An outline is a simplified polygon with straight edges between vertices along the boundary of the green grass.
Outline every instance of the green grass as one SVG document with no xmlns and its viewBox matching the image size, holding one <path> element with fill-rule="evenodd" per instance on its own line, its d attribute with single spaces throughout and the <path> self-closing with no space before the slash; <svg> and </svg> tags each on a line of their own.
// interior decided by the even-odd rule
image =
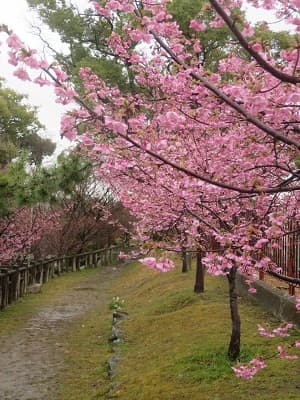
<svg viewBox="0 0 300 400">
<path fill-rule="evenodd" d="M 64 344 L 65 354 L 65 365 L 58 377 L 59 396 L 53 400 L 107 400 L 111 399 L 132 400 L 246 400 L 250 398 L 256 400 L 300 400 L 300 360 L 286 361 L 275 357 L 268 360 L 268 367 L 260 372 L 251 382 L 236 378 L 231 369 L 233 364 L 227 359 L 227 347 L 230 335 L 230 322 L 226 279 L 206 276 L 205 293 L 198 295 L 193 293 L 194 270 L 184 275 L 178 270 L 163 274 L 154 272 L 136 263 L 126 266 L 112 282 L 109 291 L 105 296 L 106 302 L 101 308 L 92 310 L 75 323 L 71 323 L 63 338 L 58 341 Z M 240 311 L 242 322 L 242 345 L 241 362 L 247 362 L 257 355 L 273 356 L 280 341 L 278 338 L 272 340 L 260 337 L 257 330 L 257 324 L 267 322 L 271 328 L 278 325 L 278 321 L 258 307 L 240 298 Z M 25 319 L 43 305 L 51 303 L 55 293 L 56 299 L 69 287 L 76 285 L 86 275 L 94 279 L 95 270 L 69 275 L 49 283 L 40 295 L 28 296 L 21 302 L 0 314 L 0 329 L 17 329 L 17 324 L 11 319 Z M 121 355 L 117 374 L 112 383 L 107 377 L 107 362 L 112 355 L 111 346 L 108 340 L 111 330 L 111 311 L 109 307 L 112 298 L 117 296 L 125 300 L 124 309 L 130 314 L 122 323 L 122 329 L 125 333 L 125 342 L 118 345 L 118 350 Z M 298 332 L 292 331 L 293 340 L 299 336 Z M 112 384 L 116 384 L 114 390 L 109 392 Z M 84 329 L 77 328 L 84 324 Z"/>
<path fill-rule="evenodd" d="M 86 315 L 81 322 L 84 326 L 84 329 L 77 329 L 73 325 L 73 330 L 69 332 L 65 339 L 68 344 L 66 351 L 65 363 L 65 367 L 59 378 L 59 392 L 58 397 L 54 400 L 94 400 L 106 398 L 108 392 L 111 385 L 108 375 L 108 360 L 110 356 L 111 348 L 107 339 L 110 334 L 111 326 L 111 319 L 110 321 L 111 312 L 107 313 L 102 311 L 101 316 L 99 312 L 94 311 Z"/>
<path fill-rule="evenodd" d="M 299 361 L 286 361 L 276 358 L 268 360 L 268 368 L 262 371 L 250 382 L 236 378 L 231 369 L 233 364 L 227 359 L 227 347 L 230 335 L 230 322 L 226 280 L 218 278 L 206 276 L 206 289 L 204 294 L 198 295 L 193 294 L 193 271 L 182 275 L 179 270 L 164 274 L 156 273 L 136 264 L 126 269 L 114 284 L 113 294 L 125 299 L 126 309 L 129 313 L 129 318 L 124 321 L 123 326 L 126 333 L 126 344 L 119 347 L 122 357 L 119 365 L 118 386 L 114 393 L 115 398 L 122 400 L 164 400 L 173 399 L 205 400 L 212 399 L 233 400 L 256 399 L 263 400 L 300 399 Z M 256 325 L 267 320 L 271 327 L 277 326 L 278 321 L 258 307 L 251 304 L 244 299 L 240 299 L 240 310 L 242 321 L 242 345 L 241 362 L 248 362 L 255 356 L 261 354 L 270 357 L 275 351 L 280 339 L 269 340 L 259 336 Z M 293 332 L 293 336 L 298 336 L 298 332 Z"/>
</svg>

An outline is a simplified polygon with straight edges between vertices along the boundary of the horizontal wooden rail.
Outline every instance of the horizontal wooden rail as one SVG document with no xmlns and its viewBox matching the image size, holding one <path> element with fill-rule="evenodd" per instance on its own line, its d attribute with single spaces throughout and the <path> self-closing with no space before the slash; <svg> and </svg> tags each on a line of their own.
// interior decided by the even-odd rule
<svg viewBox="0 0 300 400">
<path fill-rule="evenodd" d="M 119 252 L 125 248 L 122 246 L 111 246 L 111 247 L 74 255 L 70 255 L 37 261 L 19 265 L 10 265 L 0 266 L 0 310 L 4 310 L 8 305 L 15 302 L 27 293 L 32 291 L 33 285 L 42 285 L 52 278 L 68 272 L 81 270 L 90 267 L 94 267 L 109 265 L 117 262 Z"/>
</svg>

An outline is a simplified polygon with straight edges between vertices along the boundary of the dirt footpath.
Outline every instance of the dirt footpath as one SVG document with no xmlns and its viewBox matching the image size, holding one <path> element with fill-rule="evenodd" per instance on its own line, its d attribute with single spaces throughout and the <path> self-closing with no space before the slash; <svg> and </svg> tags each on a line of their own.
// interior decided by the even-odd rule
<svg viewBox="0 0 300 400">
<path fill-rule="evenodd" d="M 55 389 L 59 372 L 64 366 L 64 337 L 66 332 L 72 328 L 72 323 L 88 312 L 94 310 L 100 311 L 109 304 L 108 292 L 112 279 L 118 272 L 117 268 L 108 267 L 99 269 L 96 273 L 82 277 L 82 281 L 75 284 L 49 306 L 44 306 L 15 333 L 8 336 L 0 336 L 0 400 L 55 400 Z"/>
</svg>

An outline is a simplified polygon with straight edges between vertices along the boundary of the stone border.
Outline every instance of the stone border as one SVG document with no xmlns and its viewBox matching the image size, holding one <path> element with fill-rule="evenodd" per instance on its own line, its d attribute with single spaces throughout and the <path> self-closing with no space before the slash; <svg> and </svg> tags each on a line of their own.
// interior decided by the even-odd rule
<svg viewBox="0 0 300 400">
<path fill-rule="evenodd" d="M 110 338 L 108 339 L 111 344 L 111 349 L 113 356 L 109 359 L 108 364 L 108 378 L 113 379 L 117 372 L 117 365 L 121 358 L 120 354 L 118 353 L 118 349 L 117 344 L 124 341 L 124 335 L 123 331 L 119 329 L 119 325 L 122 323 L 123 319 L 128 317 L 128 313 L 123 311 L 115 310 L 112 316 L 112 330 Z M 111 390 L 115 389 L 115 385 L 112 385 Z"/>
<path fill-rule="evenodd" d="M 238 273 L 236 280 L 238 294 L 249 299 L 254 302 L 260 305 L 267 311 L 271 313 L 275 316 L 281 320 L 294 323 L 297 328 L 300 329 L 300 312 L 297 312 L 295 305 L 295 298 L 287 294 L 283 293 L 277 288 L 271 286 L 263 281 L 256 280 L 253 285 L 257 291 L 255 294 L 249 294 L 248 291 L 249 286 L 245 282 L 246 277 Z"/>
</svg>

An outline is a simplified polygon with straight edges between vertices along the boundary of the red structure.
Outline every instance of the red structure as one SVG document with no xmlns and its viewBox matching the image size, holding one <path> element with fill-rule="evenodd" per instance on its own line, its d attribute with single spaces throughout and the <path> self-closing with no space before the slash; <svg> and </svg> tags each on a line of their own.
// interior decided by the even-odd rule
<svg viewBox="0 0 300 400">
<path fill-rule="evenodd" d="M 289 295 L 295 295 L 295 286 L 300 286 L 300 225 L 299 221 L 294 221 L 292 220 L 287 223 L 286 233 L 281 237 L 268 244 L 263 250 L 263 254 L 271 259 L 278 268 L 278 272 L 269 271 L 267 272 L 280 279 L 289 283 Z M 259 279 L 264 280 L 264 273 L 262 270 L 259 275 Z"/>
</svg>

